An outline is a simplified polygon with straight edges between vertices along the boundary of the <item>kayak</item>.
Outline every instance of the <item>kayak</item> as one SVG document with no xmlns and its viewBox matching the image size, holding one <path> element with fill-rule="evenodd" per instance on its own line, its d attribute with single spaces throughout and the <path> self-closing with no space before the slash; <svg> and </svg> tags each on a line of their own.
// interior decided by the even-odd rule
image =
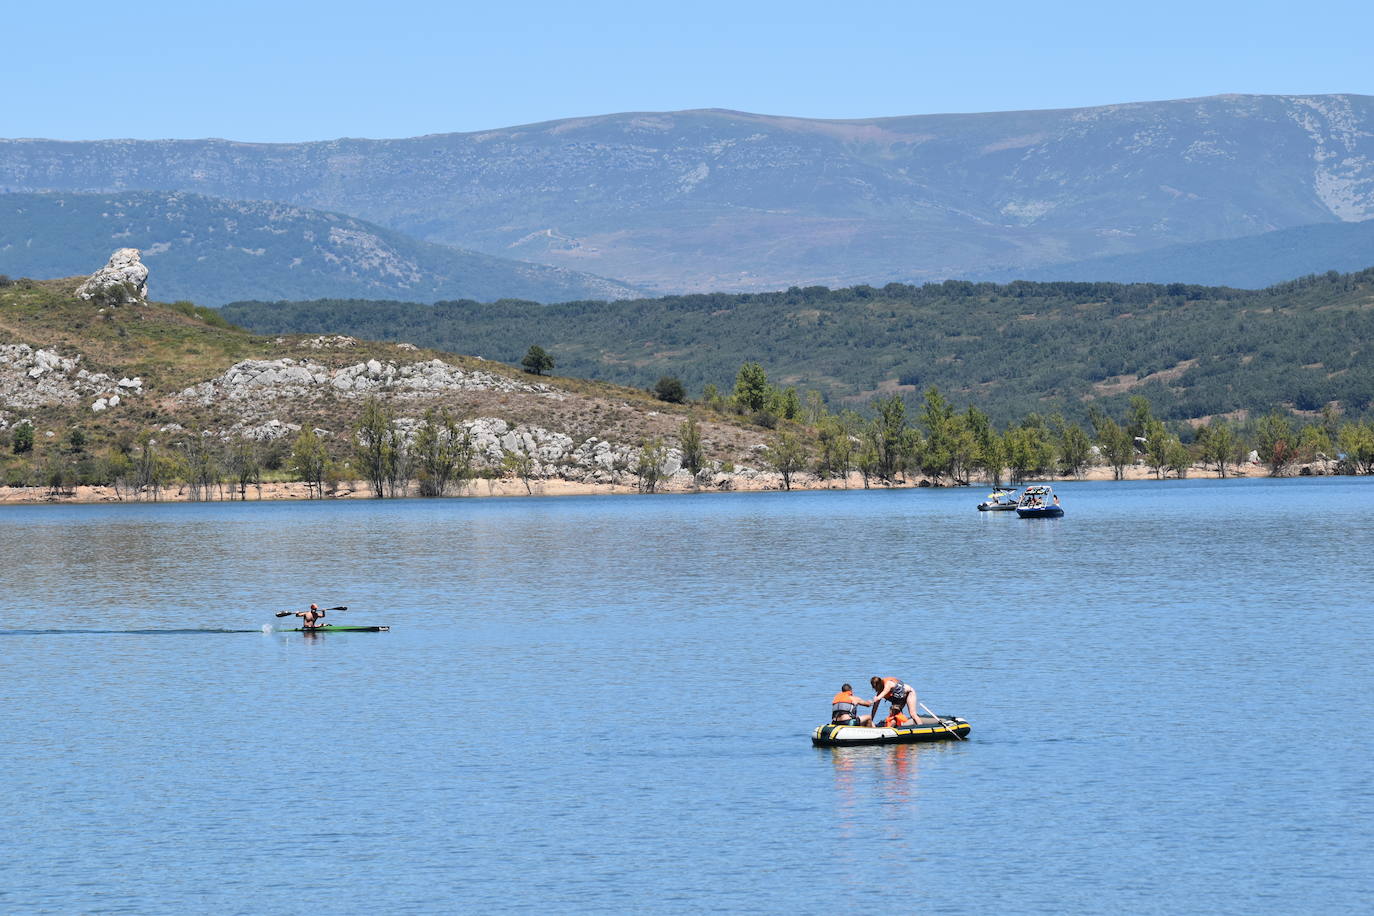
<svg viewBox="0 0 1374 916">
<path fill-rule="evenodd" d="M 966 720 L 957 717 L 941 716 L 942 724 L 918 724 L 911 726 L 893 728 L 826 724 L 816 728 L 812 735 L 812 743 L 816 746 L 840 746 L 903 743 L 917 743 L 947 740 L 959 740 L 967 736 L 972 728 Z"/>
<path fill-rule="evenodd" d="M 389 631 L 390 626 L 364 626 L 342 625 L 325 625 L 313 628 L 289 628 L 276 630 L 276 632 L 328 633 L 335 632 L 382 632 Z"/>
</svg>

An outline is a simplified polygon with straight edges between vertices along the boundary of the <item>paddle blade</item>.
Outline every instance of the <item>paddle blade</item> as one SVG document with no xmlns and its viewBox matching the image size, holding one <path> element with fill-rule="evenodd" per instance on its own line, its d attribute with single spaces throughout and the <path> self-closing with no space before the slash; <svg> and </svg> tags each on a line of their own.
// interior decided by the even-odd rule
<svg viewBox="0 0 1374 916">
<path fill-rule="evenodd" d="M 289 611 L 276 612 L 275 616 L 279 618 L 289 616 L 293 613 Z"/>
<path fill-rule="evenodd" d="M 337 607 L 328 608 L 327 610 L 340 611 L 344 611 L 348 610 L 348 606 L 339 606 Z"/>
</svg>

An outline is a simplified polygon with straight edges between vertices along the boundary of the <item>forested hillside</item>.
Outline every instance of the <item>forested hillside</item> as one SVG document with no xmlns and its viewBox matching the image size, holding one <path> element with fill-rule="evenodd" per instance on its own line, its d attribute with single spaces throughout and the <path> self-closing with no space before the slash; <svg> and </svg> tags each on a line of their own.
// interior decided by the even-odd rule
<svg viewBox="0 0 1374 916">
<path fill-rule="evenodd" d="M 1374 468 L 1374 425 L 1333 404 L 1302 418 L 1279 411 L 1242 418 L 1213 417 L 1205 426 L 1162 422 L 1139 385 L 1117 410 L 1101 409 L 1109 397 L 1089 402 L 1084 423 L 1058 415 L 1051 400 L 1030 399 L 1034 409 L 994 424 L 979 404 L 1007 413 L 1007 402 L 981 399 L 961 411 L 932 384 L 911 401 L 884 395 L 861 405 L 825 404 L 816 390 L 802 391 L 747 361 L 693 399 L 672 376 L 658 379 L 652 392 L 545 374 L 557 362 L 535 344 L 526 350 L 520 370 L 491 361 L 342 336 L 257 336 L 227 325 L 216 311 L 182 302 L 168 306 L 130 296 L 129 283 L 77 287 L 76 281 L 0 280 L 0 485 L 21 489 L 20 498 L 68 498 L 78 486 L 106 487 L 90 499 L 243 498 L 264 484 L 299 483 L 298 496 L 367 491 L 377 496 L 473 493 L 478 481 L 504 481 L 528 494 L 547 481 L 653 492 L 662 486 L 678 490 L 941 483 L 1083 475 L 1102 465 L 1114 476 L 1255 473 L 1370 473 Z M 1314 290 L 1340 285 L 1359 292 L 1369 276 L 1293 285 L 1291 308 L 1245 306 L 1251 320 L 1314 307 Z M 820 301 L 843 293 L 798 290 L 779 296 Z M 876 313 L 898 314 L 899 290 L 890 290 Z M 1338 376 L 1368 374 L 1368 361 L 1358 359 Z M 1329 296 L 1318 312 L 1353 314 L 1354 306 L 1332 307 Z M 1177 290 L 1176 310 L 1203 303 Z M 1129 307 L 1147 315 L 1154 306 L 1142 296 Z M 1128 320 L 1119 301 L 1105 322 Z M 808 308 L 814 328 L 825 321 L 823 309 Z M 940 289 L 905 290 L 914 300 Z"/>
<path fill-rule="evenodd" d="M 914 394 L 935 384 L 957 405 L 975 404 L 1001 422 L 1038 410 L 1082 418 L 1094 402 L 1110 412 L 1122 409 L 1131 395 L 1146 395 L 1164 419 L 1198 418 L 1240 410 L 1265 411 L 1278 406 L 1315 411 L 1332 400 L 1357 413 L 1368 410 L 1374 394 L 1374 269 L 1358 273 L 1309 277 L 1256 292 L 1176 284 L 1052 283 L 893 285 L 832 290 L 816 286 L 765 294 L 699 295 L 619 302 L 574 302 L 545 307 L 517 301 L 422 304 L 372 301 L 234 303 L 222 310 L 227 319 L 261 333 L 334 332 L 414 343 L 514 362 L 534 343 L 554 354 L 560 372 L 647 386 L 664 374 L 679 376 L 693 392 L 708 384 L 729 386 L 742 362 L 756 361 L 780 384 L 822 391 L 833 404 L 878 392 Z"/>
</svg>

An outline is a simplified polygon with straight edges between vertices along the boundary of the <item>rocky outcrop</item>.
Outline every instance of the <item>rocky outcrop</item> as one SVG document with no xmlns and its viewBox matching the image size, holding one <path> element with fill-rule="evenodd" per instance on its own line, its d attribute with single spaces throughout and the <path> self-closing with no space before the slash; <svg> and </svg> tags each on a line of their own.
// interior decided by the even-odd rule
<svg viewBox="0 0 1374 916">
<path fill-rule="evenodd" d="M 508 455 L 529 458 L 531 478 L 558 478 L 581 483 L 624 483 L 631 479 L 639 454 L 639 448 L 594 437 L 588 438 L 579 443 L 566 434 L 531 425 L 512 426 L 501 418 L 485 417 L 469 421 L 463 425 L 472 437 L 475 463 L 479 466 L 500 467 Z M 681 453 L 676 449 L 669 449 L 659 470 L 666 478 L 679 478 L 679 483 L 690 484 L 691 474 L 681 468 Z"/>
<path fill-rule="evenodd" d="M 180 403 L 210 405 L 226 401 L 270 406 L 271 402 L 282 397 L 313 400 L 329 395 L 357 398 L 383 393 L 392 398 L 414 398 L 463 391 L 549 391 L 548 386 L 521 383 L 496 374 L 459 368 L 437 359 L 409 364 L 373 360 L 335 369 L 312 361 L 283 358 L 273 360 L 246 360 L 235 364 L 219 377 L 185 389 L 176 397 Z"/>
<path fill-rule="evenodd" d="M 98 301 L 110 305 L 120 305 L 146 301 L 148 293 L 147 285 L 148 269 L 142 264 L 139 249 L 122 248 L 112 254 L 106 266 L 92 274 L 75 292 L 82 299 Z"/>
<path fill-rule="evenodd" d="M 142 381 L 137 379 L 121 379 L 118 383 L 108 375 L 89 372 L 79 366 L 82 356 L 64 357 L 53 350 L 33 348 L 25 344 L 0 344 L 0 405 L 18 408 L 31 408 L 74 404 L 89 396 L 100 395 L 105 404 L 100 410 L 110 406 L 108 398 L 113 397 L 117 405 L 119 392 L 126 394 L 141 391 Z"/>
<path fill-rule="evenodd" d="M 321 336 L 301 341 L 298 346 L 303 349 L 321 350 L 330 349 L 348 349 L 356 347 L 358 342 L 356 338 L 344 335 L 335 335 L 331 336 Z M 285 339 L 279 339 L 280 344 Z"/>
</svg>

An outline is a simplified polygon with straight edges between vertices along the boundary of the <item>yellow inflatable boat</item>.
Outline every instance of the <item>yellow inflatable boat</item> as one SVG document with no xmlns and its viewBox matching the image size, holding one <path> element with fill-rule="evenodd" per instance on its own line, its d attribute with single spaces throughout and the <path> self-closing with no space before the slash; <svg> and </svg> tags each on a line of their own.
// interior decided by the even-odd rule
<svg viewBox="0 0 1374 916">
<path fill-rule="evenodd" d="M 817 727 L 812 734 L 812 743 L 816 746 L 839 746 L 902 743 L 916 743 L 949 740 L 960 741 L 969 734 L 971 727 L 967 721 L 959 717 L 940 716 L 938 724 L 925 721 L 906 727 L 876 727 L 827 724 Z"/>
</svg>

